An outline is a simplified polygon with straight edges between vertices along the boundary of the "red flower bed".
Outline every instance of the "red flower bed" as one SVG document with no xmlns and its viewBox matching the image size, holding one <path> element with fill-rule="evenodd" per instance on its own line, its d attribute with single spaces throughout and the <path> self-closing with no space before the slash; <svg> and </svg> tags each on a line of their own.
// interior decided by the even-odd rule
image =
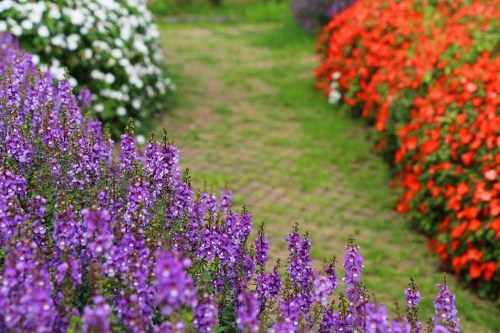
<svg viewBox="0 0 500 333">
<path fill-rule="evenodd" d="M 500 111 L 500 58 L 498 54 L 498 34 L 494 34 L 494 25 L 500 18 L 495 8 L 500 1 L 438 1 L 402 0 L 398 1 L 361 0 L 333 18 L 319 38 L 318 49 L 322 62 L 316 73 L 318 87 L 328 95 L 333 73 L 340 73 L 339 84 L 342 90 L 344 101 L 374 125 L 379 135 L 378 146 L 394 165 L 402 192 L 397 209 L 400 213 L 406 213 L 415 226 L 429 237 L 431 250 L 436 251 L 444 264 L 493 298 L 498 298 L 500 278 L 497 273 L 500 254 Z"/>
</svg>

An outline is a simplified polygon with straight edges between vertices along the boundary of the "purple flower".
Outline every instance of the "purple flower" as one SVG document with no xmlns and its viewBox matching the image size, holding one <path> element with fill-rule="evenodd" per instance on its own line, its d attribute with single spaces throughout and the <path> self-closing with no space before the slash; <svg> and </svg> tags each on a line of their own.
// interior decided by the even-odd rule
<svg viewBox="0 0 500 333">
<path fill-rule="evenodd" d="M 417 290 L 415 282 L 411 278 L 410 286 L 404 291 L 406 301 L 409 307 L 413 308 L 417 306 L 419 304 L 421 297 L 419 291 Z"/>
<path fill-rule="evenodd" d="M 256 254 L 255 255 L 256 264 L 260 265 L 264 268 L 269 258 L 268 254 L 269 248 L 269 243 L 265 236 L 264 231 L 264 226 L 262 223 L 259 229 L 259 232 L 255 241 Z"/>
<path fill-rule="evenodd" d="M 300 313 L 301 315 L 300 305 L 295 298 L 292 298 L 288 300 L 281 298 L 279 301 L 280 316 L 285 320 L 291 323 L 294 327 L 298 327 L 299 323 Z"/>
<path fill-rule="evenodd" d="M 137 158 L 136 147 L 137 143 L 135 137 L 134 139 L 133 134 L 126 133 L 121 135 L 121 141 L 120 164 L 120 168 L 122 172 L 126 174 L 132 172 L 135 162 L 136 164 Z"/>
<path fill-rule="evenodd" d="M 296 327 L 291 323 L 285 320 L 286 321 L 276 321 L 268 332 L 271 333 L 295 333 L 296 331 Z"/>
<path fill-rule="evenodd" d="M 331 294 L 333 289 L 333 285 L 330 279 L 318 275 L 314 281 L 313 286 L 313 291 L 312 298 L 313 296 L 313 301 L 317 302 L 323 306 L 323 307 L 327 306 L 329 298 Z"/>
<path fill-rule="evenodd" d="M 86 333 L 94 332 L 107 333 L 111 332 L 110 328 L 109 317 L 112 311 L 111 307 L 107 304 L 102 296 L 98 295 L 93 297 L 94 308 L 87 306 L 85 307 L 84 312 L 82 319 L 83 327 L 83 332 Z"/>
<path fill-rule="evenodd" d="M 433 330 L 432 333 L 451 333 L 450 329 L 449 331 L 445 326 L 440 325 L 436 325 Z"/>
<path fill-rule="evenodd" d="M 351 332 L 352 330 L 351 318 L 349 316 L 345 316 L 338 312 L 335 312 L 331 309 L 325 309 L 323 313 L 322 319 L 320 323 L 319 332 L 324 333 Z"/>
<path fill-rule="evenodd" d="M 400 319 L 402 320 L 394 320 L 392 324 L 392 333 L 411 333 L 412 331 L 412 326 L 404 319 Z"/>
<path fill-rule="evenodd" d="M 220 211 L 224 213 L 228 213 L 229 212 L 231 208 L 232 198 L 232 193 L 230 190 L 226 190 L 221 193 L 220 202 Z"/>
<path fill-rule="evenodd" d="M 383 305 L 378 305 L 371 302 L 366 304 L 365 315 L 365 329 L 366 333 L 386 333 L 390 332 L 389 320 L 386 307 Z"/>
<path fill-rule="evenodd" d="M 253 294 L 248 292 L 244 292 L 238 296 L 238 301 L 240 304 L 237 311 L 237 324 L 239 329 L 243 332 L 257 333 L 260 327 L 259 314 L 259 305 L 257 297 Z"/>
<path fill-rule="evenodd" d="M 269 293 L 271 298 L 277 298 L 280 292 L 281 286 L 281 276 L 279 272 L 278 271 L 278 266 L 277 264 L 274 268 L 273 272 L 269 274 L 268 280 L 269 288 Z"/>
<path fill-rule="evenodd" d="M 266 301 L 270 298 L 269 276 L 268 276 L 264 274 L 259 274 L 257 275 L 256 284 L 257 294 L 259 301 L 261 310 L 262 309 L 266 306 L 265 305 Z"/>
<path fill-rule="evenodd" d="M 296 230 L 285 239 L 288 243 L 289 257 L 289 263 L 287 271 L 293 281 L 299 285 L 305 293 L 310 288 L 313 280 L 314 280 L 315 271 L 312 267 L 312 259 L 310 255 L 311 243 L 310 239 L 306 238 L 302 239 Z"/>
<path fill-rule="evenodd" d="M 79 99 L 83 106 L 88 107 L 90 103 L 92 95 L 90 91 L 87 87 L 83 87 L 80 91 L 79 95 Z"/>
<path fill-rule="evenodd" d="M 363 262 L 363 258 L 359 251 L 359 246 L 351 244 L 346 246 L 344 266 L 345 274 L 342 280 L 342 282 L 348 286 L 348 288 L 353 286 L 360 282 L 362 272 L 364 267 Z"/>
<path fill-rule="evenodd" d="M 205 295 L 203 299 L 196 307 L 194 313 L 193 322 L 193 326 L 201 333 L 212 333 L 218 325 L 218 310 L 217 305 L 214 301 L 213 296 L 209 295 Z"/>
<path fill-rule="evenodd" d="M 439 290 L 438 295 L 434 301 L 435 315 L 434 319 L 434 323 L 436 326 L 441 325 L 450 325 L 449 329 L 451 333 L 460 333 L 460 323 L 457 314 L 457 310 L 455 306 L 455 295 L 450 292 L 446 283 L 438 284 Z"/>
<path fill-rule="evenodd" d="M 190 260 L 186 259 L 181 259 L 171 252 L 159 252 L 156 257 L 155 275 L 157 280 L 157 291 L 156 300 L 164 315 L 170 315 L 183 304 L 193 307 L 197 306 L 196 293 L 193 280 L 188 274 L 186 270 L 191 264 Z"/>
<path fill-rule="evenodd" d="M 335 267 L 335 259 L 333 262 L 328 264 L 325 268 L 325 273 L 326 275 L 330 280 L 332 284 L 332 289 L 331 293 L 333 294 L 336 289 L 338 285 L 338 278 Z"/>
<path fill-rule="evenodd" d="M 156 326 L 153 328 L 153 332 L 156 333 L 185 333 L 185 326 L 183 322 L 179 322 L 173 323 L 169 321 L 164 321 L 160 326 Z"/>
</svg>

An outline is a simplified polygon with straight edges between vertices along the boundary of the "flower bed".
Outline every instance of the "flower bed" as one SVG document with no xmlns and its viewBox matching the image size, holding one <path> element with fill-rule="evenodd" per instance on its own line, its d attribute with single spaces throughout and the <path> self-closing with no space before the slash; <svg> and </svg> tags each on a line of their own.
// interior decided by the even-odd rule
<svg viewBox="0 0 500 333">
<path fill-rule="evenodd" d="M 159 46 L 159 35 L 147 6 L 147 0 L 133 0 L 85 1 L 81 0 L 24 2 L 5 0 L 0 3 L 0 32 L 8 31 L 15 35 L 22 47 L 36 55 L 33 60 L 44 68 L 49 68 L 54 77 L 59 80 L 69 74 L 69 83 L 79 91 L 87 86 L 94 92 L 92 111 L 101 119 L 111 126 L 114 134 L 118 134 L 130 117 L 135 118 L 142 131 L 147 130 L 154 113 L 165 110 L 165 94 L 172 85 L 170 80 L 163 77 L 162 56 Z M 65 74 L 65 66 L 70 70 Z"/>
<path fill-rule="evenodd" d="M 407 0 L 390 2 L 360 0 L 325 26 L 324 33 L 319 39 L 318 48 L 322 61 L 316 72 L 319 88 L 324 90 L 325 94 L 336 95 L 337 80 L 333 81 L 332 76 L 337 77 L 344 102 L 374 125 L 379 135 L 377 145 L 394 165 L 403 192 L 396 210 L 406 213 L 415 226 L 429 237 L 431 249 L 436 251 L 445 265 L 490 297 L 498 298 L 500 281 L 496 262 L 500 256 L 500 184 L 498 175 L 500 171 L 499 110 L 500 79 L 497 74 L 500 68 L 500 58 L 495 53 L 498 38 L 494 33 L 494 23 L 500 18 L 493 4 L 485 1 L 457 2 L 439 1 L 423 6 L 421 1 Z"/>
<path fill-rule="evenodd" d="M 265 329 L 271 332 L 338 332 L 342 331 L 379 332 L 418 332 L 422 325 L 417 316 L 420 295 L 413 281 L 405 292 L 408 315 L 389 318 L 386 307 L 375 302 L 361 282 L 363 258 L 352 240 L 346 247 L 341 293 L 335 306 L 333 292 L 340 288 L 334 262 L 319 271 L 314 268 L 310 253 L 312 242 L 295 228 L 287 239 L 289 254 L 284 277 L 279 273 L 279 264 L 268 270 L 268 241 L 261 226 L 253 243 L 249 237 L 252 230 L 252 215 L 244 209 L 237 213 L 231 206 L 231 192 L 225 190 L 219 198 L 209 193 L 196 193 L 191 187 L 188 174 L 180 175 L 178 150 L 164 139 L 159 142 L 151 139 L 142 155 L 138 153 L 131 123 L 122 137 L 119 158 L 112 158 L 113 143 L 108 134 L 102 133 L 99 121 L 83 115 L 80 106 L 86 107 L 89 91 L 77 99 L 69 82 L 61 81 L 54 85 L 50 72 L 37 71 L 30 55 L 23 55 L 10 36 L 0 35 L 1 164 L 0 169 L 0 326 L 1 332 L 193 332 L 235 331 L 258 332 Z M 434 305 L 436 314 L 429 329 L 435 332 L 460 332 L 454 295 L 441 283 Z"/>
</svg>

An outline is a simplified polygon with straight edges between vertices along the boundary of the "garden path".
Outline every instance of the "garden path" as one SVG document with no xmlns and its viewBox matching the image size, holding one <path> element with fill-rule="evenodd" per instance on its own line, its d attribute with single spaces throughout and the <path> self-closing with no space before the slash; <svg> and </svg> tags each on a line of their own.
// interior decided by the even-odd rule
<svg viewBox="0 0 500 333">
<path fill-rule="evenodd" d="M 427 254 L 424 240 L 410 231 L 402 218 L 392 210 L 397 196 L 389 187 L 390 176 L 385 164 L 373 151 L 371 141 L 360 123 L 352 119 L 340 108 L 334 112 L 315 90 L 312 74 L 315 63 L 311 39 L 297 34 L 291 34 L 275 23 L 255 25 L 190 25 L 160 26 L 168 67 L 178 87 L 173 111 L 164 116 L 160 126 L 167 128 L 170 137 L 181 150 L 181 166 L 190 168 L 195 187 L 211 189 L 217 192 L 226 185 L 234 192 L 236 207 L 246 206 L 253 215 L 256 224 L 264 222 L 270 239 L 272 256 L 284 258 L 287 250 L 284 238 L 298 222 L 302 231 L 308 231 L 313 242 L 313 259 L 343 255 L 343 247 L 349 235 L 354 235 L 366 258 L 365 270 L 367 285 L 383 301 L 399 300 L 410 275 L 418 281 L 424 296 L 423 307 L 429 309 L 436 290 L 435 283 L 441 279 L 435 257 Z M 488 305 L 466 291 L 457 291 L 465 328 L 490 319 L 482 309 Z M 394 280 L 394 288 L 387 288 L 386 279 Z M 424 311 L 426 317 L 432 314 Z"/>
</svg>

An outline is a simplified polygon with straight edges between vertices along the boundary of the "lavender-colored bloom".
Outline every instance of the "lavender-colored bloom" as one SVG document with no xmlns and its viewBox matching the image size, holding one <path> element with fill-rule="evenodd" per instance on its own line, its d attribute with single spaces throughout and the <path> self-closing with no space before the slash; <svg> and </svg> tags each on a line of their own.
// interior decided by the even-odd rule
<svg viewBox="0 0 500 333">
<path fill-rule="evenodd" d="M 458 312 L 455 306 L 455 295 L 451 293 L 447 285 L 444 283 L 438 285 L 439 289 L 438 295 L 434 301 L 435 315 L 434 319 L 434 323 L 436 326 L 441 325 L 450 325 L 449 329 L 451 333 L 460 333 L 460 323 L 457 314 Z"/>
<path fill-rule="evenodd" d="M 289 263 L 287 271 L 293 281 L 301 287 L 303 291 L 307 291 L 311 285 L 315 275 L 315 271 L 312 267 L 312 259 L 310 255 L 311 243 L 310 239 L 306 238 L 302 239 L 297 231 L 294 231 L 285 239 L 288 243 L 289 257 Z"/>
<path fill-rule="evenodd" d="M 323 333 L 352 332 L 352 327 L 351 319 L 349 316 L 345 316 L 338 312 L 336 312 L 331 309 L 325 309 L 323 313 L 322 319 L 320 323 L 319 332 Z"/>
<path fill-rule="evenodd" d="M 432 333 L 451 333 L 453 332 L 449 330 L 444 326 L 440 325 L 436 325 L 433 330 Z"/>
<path fill-rule="evenodd" d="M 286 321 L 276 321 L 268 332 L 269 333 L 294 333 L 297 331 L 295 326 L 291 323 L 290 322 L 285 320 Z"/>
<path fill-rule="evenodd" d="M 269 242 L 266 237 L 263 230 L 263 226 L 262 224 L 259 230 L 259 233 L 255 241 L 255 247 L 256 251 L 255 258 L 256 264 L 260 265 L 264 267 L 265 267 L 266 264 L 269 258 L 268 254 L 269 248 Z"/>
<path fill-rule="evenodd" d="M 312 292 L 313 301 L 318 302 L 323 307 L 327 306 L 329 298 L 331 294 L 333 289 L 333 285 L 330 279 L 322 276 L 317 276 L 315 280 L 314 280 Z"/>
<path fill-rule="evenodd" d="M 363 258 L 359 251 L 359 246 L 350 244 L 346 246 L 346 249 L 344 265 L 345 274 L 342 280 L 342 282 L 348 286 L 348 288 L 351 287 L 360 282 L 362 272 L 364 267 L 363 262 Z"/>
<path fill-rule="evenodd" d="M 291 323 L 294 327 L 298 327 L 299 323 L 300 314 L 301 314 L 300 306 L 295 298 L 294 298 L 287 300 L 283 298 L 279 299 L 279 304 L 280 316 L 283 318 L 287 321 Z"/>
<path fill-rule="evenodd" d="M 120 168 L 122 172 L 126 174 L 132 172 L 134 164 L 137 160 L 136 146 L 137 142 L 132 134 L 127 133 L 121 135 L 121 141 L 120 164 Z"/>
<path fill-rule="evenodd" d="M 269 293 L 271 298 L 277 298 L 280 292 L 281 288 L 281 276 L 279 272 L 278 271 L 278 266 L 275 266 L 274 271 L 269 274 L 268 279 L 269 289 Z"/>
<path fill-rule="evenodd" d="M 365 325 L 364 325 L 366 333 L 386 333 L 390 332 L 389 320 L 386 307 L 383 305 L 378 305 L 371 302 L 366 304 L 365 315 Z"/>
<path fill-rule="evenodd" d="M 90 91 L 87 87 L 83 87 L 80 91 L 79 95 L 79 99 L 83 106 L 88 107 L 90 103 L 92 95 Z"/>
<path fill-rule="evenodd" d="M 404 319 L 400 319 L 402 320 L 394 320 L 392 324 L 392 329 L 391 333 L 410 333 L 412 332 L 412 328 L 409 322 Z"/>
<path fill-rule="evenodd" d="M 325 266 L 325 273 L 326 275 L 330 280 L 332 284 L 332 288 L 331 293 L 332 295 L 336 289 L 338 285 L 338 278 L 335 267 L 335 261 L 332 262 Z"/>
<path fill-rule="evenodd" d="M 220 201 L 220 205 L 219 207 L 220 211 L 224 213 L 228 213 L 229 212 L 231 208 L 232 198 L 232 193 L 230 190 L 226 190 L 221 193 Z"/>
<path fill-rule="evenodd" d="M 238 301 L 240 304 L 237 311 L 237 324 L 239 329 L 243 332 L 257 333 L 260 327 L 259 314 L 259 305 L 257 297 L 253 294 L 248 292 L 244 292 L 238 296 Z"/>
<path fill-rule="evenodd" d="M 404 292 L 406 301 L 409 307 L 413 308 L 415 307 L 419 304 L 421 297 L 419 291 L 418 291 L 414 282 L 412 278 L 410 285 Z"/>
<path fill-rule="evenodd" d="M 84 312 L 82 319 L 83 325 L 83 333 L 97 332 L 102 333 L 107 333 L 111 332 L 110 328 L 109 317 L 112 311 L 111 306 L 106 303 L 105 299 L 102 296 L 98 295 L 93 297 L 94 308 L 87 306 L 85 307 Z"/>
<path fill-rule="evenodd" d="M 214 301 L 213 296 L 206 295 L 203 299 L 196 307 L 194 313 L 193 322 L 193 326 L 201 333 L 213 333 L 218 324 L 218 310 L 217 305 Z"/>
<path fill-rule="evenodd" d="M 263 309 L 266 303 L 266 302 L 270 297 L 270 295 L 269 276 L 268 276 L 264 274 L 258 274 L 256 280 L 256 284 L 257 294 L 259 301 L 261 310 L 262 309 Z"/>
<path fill-rule="evenodd" d="M 153 332 L 156 333 L 185 333 L 186 329 L 184 323 L 179 321 L 180 322 L 173 323 L 170 321 L 166 321 L 161 324 L 161 325 L 153 327 Z"/>
<path fill-rule="evenodd" d="M 196 293 L 193 280 L 188 274 L 186 270 L 191 264 L 188 259 L 180 259 L 175 254 L 168 252 L 159 252 L 156 257 L 156 262 L 155 273 L 157 281 L 157 291 L 156 300 L 164 315 L 170 315 L 183 304 L 193 307 L 197 306 Z"/>
</svg>

